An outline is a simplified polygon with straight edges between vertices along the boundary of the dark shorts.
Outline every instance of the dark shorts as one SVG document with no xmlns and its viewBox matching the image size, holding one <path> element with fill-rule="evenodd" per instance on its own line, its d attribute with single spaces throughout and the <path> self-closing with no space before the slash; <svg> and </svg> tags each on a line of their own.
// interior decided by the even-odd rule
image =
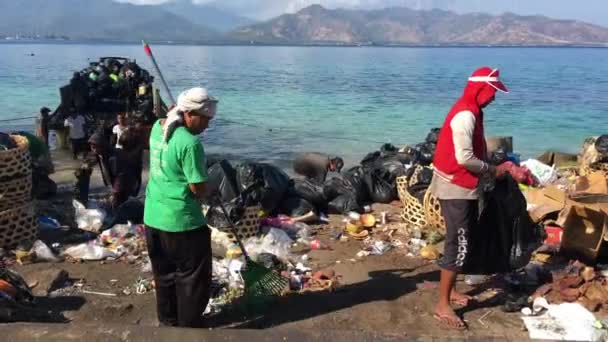
<svg viewBox="0 0 608 342">
<path fill-rule="evenodd" d="M 443 257 L 437 262 L 440 268 L 455 272 L 461 272 L 464 265 L 467 259 L 470 246 L 471 232 L 475 231 L 475 228 L 478 223 L 478 200 L 440 200 L 442 213 L 446 223 L 446 236 Z"/>
</svg>

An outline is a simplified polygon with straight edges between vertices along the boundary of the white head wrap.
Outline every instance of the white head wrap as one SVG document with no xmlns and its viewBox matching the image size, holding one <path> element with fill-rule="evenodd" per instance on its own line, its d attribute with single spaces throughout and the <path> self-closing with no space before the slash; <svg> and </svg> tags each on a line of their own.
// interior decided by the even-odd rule
<svg viewBox="0 0 608 342">
<path fill-rule="evenodd" d="M 201 87 L 195 87 L 182 92 L 178 97 L 176 106 L 172 110 L 167 113 L 167 118 L 165 122 L 163 135 L 163 139 L 166 143 L 173 132 L 173 130 L 183 123 L 183 113 L 188 112 L 197 112 L 209 118 L 213 118 L 215 114 L 215 110 L 207 111 L 201 111 L 209 101 L 216 101 L 214 97 L 209 96 L 207 90 Z"/>
</svg>

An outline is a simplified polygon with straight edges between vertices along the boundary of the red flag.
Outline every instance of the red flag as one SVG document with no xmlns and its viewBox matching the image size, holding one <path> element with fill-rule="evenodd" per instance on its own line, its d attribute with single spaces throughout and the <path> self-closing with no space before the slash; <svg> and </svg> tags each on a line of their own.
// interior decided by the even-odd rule
<svg viewBox="0 0 608 342">
<path fill-rule="evenodd" d="M 142 41 L 143 45 L 144 45 L 144 49 L 146 53 L 148 56 L 152 56 L 152 52 L 151 49 L 148 44 L 144 41 Z"/>
</svg>

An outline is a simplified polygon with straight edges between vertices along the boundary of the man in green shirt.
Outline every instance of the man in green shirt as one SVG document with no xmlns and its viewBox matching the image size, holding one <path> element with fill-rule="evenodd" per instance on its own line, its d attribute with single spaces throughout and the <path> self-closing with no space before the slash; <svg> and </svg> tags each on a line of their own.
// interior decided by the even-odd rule
<svg viewBox="0 0 608 342">
<path fill-rule="evenodd" d="M 208 95 L 204 88 L 192 88 L 179 95 L 176 107 L 169 112 L 166 120 L 159 120 L 153 126 L 150 136 L 150 174 L 146 192 L 144 217 L 147 245 L 156 284 L 157 310 L 159 322 L 164 325 L 186 327 L 202 327 L 202 315 L 209 301 L 209 291 L 211 282 L 212 260 L 209 229 L 202 211 L 200 201 L 204 195 L 208 178 L 207 173 L 204 149 L 198 137 L 208 126 L 210 120 L 214 117 L 217 101 Z"/>
</svg>

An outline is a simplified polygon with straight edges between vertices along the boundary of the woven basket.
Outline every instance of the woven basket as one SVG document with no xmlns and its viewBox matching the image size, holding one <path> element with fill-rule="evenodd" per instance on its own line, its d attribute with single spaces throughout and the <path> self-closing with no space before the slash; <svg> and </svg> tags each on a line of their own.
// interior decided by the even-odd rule
<svg viewBox="0 0 608 342">
<path fill-rule="evenodd" d="M 16 135 L 11 135 L 12 140 L 16 143 L 17 147 L 9 150 L 0 150 L 0 180 L 6 181 L 16 178 L 29 176 L 30 178 L 32 173 L 31 162 L 31 157 L 29 151 L 29 144 L 27 138 Z"/>
<path fill-rule="evenodd" d="M 0 180 L 0 211 L 1 211 L 15 207 L 15 203 L 22 203 L 31 201 L 32 180 L 32 176 L 24 176 L 5 181 Z"/>
<path fill-rule="evenodd" d="M 15 247 L 20 243 L 24 241 L 34 241 L 37 237 L 38 227 L 33 204 L 31 203 L 16 206 L 12 209 L 5 210 L 0 213 L 0 248 L 11 249 Z"/>
<path fill-rule="evenodd" d="M 244 213 L 240 221 L 235 223 L 236 225 L 236 229 L 240 239 L 243 240 L 255 236 L 259 233 L 260 227 L 260 220 L 259 213 L 262 207 L 258 206 L 252 206 L 246 208 Z M 228 237 L 232 242 L 236 242 L 236 239 L 230 227 L 217 227 L 218 230 L 227 233 Z"/>
<path fill-rule="evenodd" d="M 396 179 L 399 198 L 404 207 L 401 217 L 405 222 L 416 227 L 422 228 L 427 226 L 427 220 L 423 204 L 415 197 L 410 194 L 408 190 L 409 186 L 409 178 L 403 176 Z"/>
<path fill-rule="evenodd" d="M 428 226 L 441 231 L 445 231 L 446 227 L 444 218 L 442 214 L 441 207 L 439 200 L 432 194 L 430 190 L 427 190 L 424 199 L 424 206 L 425 214 Z"/>
<path fill-rule="evenodd" d="M 579 175 L 584 176 L 586 176 L 597 171 L 604 172 L 607 176 L 608 178 L 608 163 L 605 163 L 599 162 L 588 165 L 590 164 L 585 165 L 581 165 L 579 169 Z"/>
<path fill-rule="evenodd" d="M 410 177 L 407 180 L 407 184 L 408 188 L 413 186 L 419 182 L 419 178 L 421 174 L 421 173 L 424 169 L 424 167 L 420 165 L 416 165 L 412 167 L 414 167 L 414 170 Z"/>
</svg>

